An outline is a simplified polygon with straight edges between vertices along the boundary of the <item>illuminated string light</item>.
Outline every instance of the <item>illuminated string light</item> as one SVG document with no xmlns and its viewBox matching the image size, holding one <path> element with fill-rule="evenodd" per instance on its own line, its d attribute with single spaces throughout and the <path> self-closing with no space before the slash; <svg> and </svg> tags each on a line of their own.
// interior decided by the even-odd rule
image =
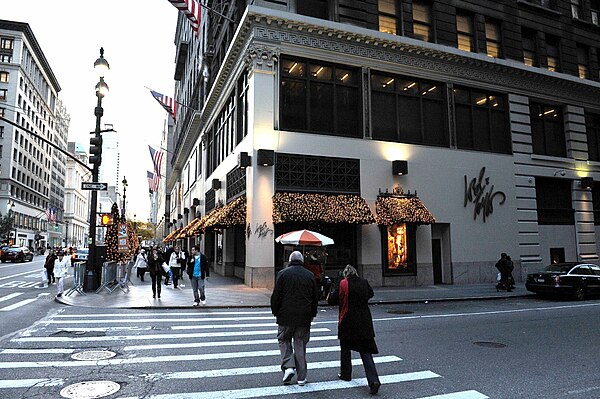
<svg viewBox="0 0 600 399">
<path fill-rule="evenodd" d="M 385 197 L 377 197 L 375 205 L 376 211 L 376 224 L 388 226 L 405 223 L 426 224 L 430 224 L 435 223 L 435 219 L 431 212 L 424 205 L 419 198 L 414 197 L 389 196 Z"/>
<path fill-rule="evenodd" d="M 357 195 L 332 195 L 300 193 L 278 192 L 273 196 L 273 223 L 298 222 L 350 223 L 351 224 L 367 224 L 374 223 L 375 220 L 369 207 L 365 200 L 361 197 Z"/>
</svg>

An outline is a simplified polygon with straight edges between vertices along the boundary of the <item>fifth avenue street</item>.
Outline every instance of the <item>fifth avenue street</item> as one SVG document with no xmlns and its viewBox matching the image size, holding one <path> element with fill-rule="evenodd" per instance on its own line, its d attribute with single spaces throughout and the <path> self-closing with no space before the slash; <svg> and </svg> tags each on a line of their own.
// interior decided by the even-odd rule
<svg viewBox="0 0 600 399">
<path fill-rule="evenodd" d="M 267 308 L 111 309 L 72 307 L 48 301 L 36 301 L 2 314 L 2 340 L 0 344 L 0 398 L 58 398 L 65 387 L 85 381 L 99 381 L 120 389 L 107 398 L 250 398 L 273 397 L 306 398 L 358 398 L 369 397 L 362 366 L 356 356 L 352 383 L 338 380 L 339 350 L 336 336 L 338 311 L 336 307 L 321 307 L 313 325 L 308 350 L 308 385 L 282 386 L 274 319 Z M 600 385 L 597 380 L 599 344 L 598 333 L 600 300 L 582 302 L 543 300 L 528 297 L 493 300 L 371 305 L 380 353 L 375 358 L 382 383 L 379 398 L 479 399 L 484 398 L 600 398 Z M 27 327 L 7 324 L 26 319 Z M 36 309 L 48 310 L 46 315 L 36 314 Z M 82 353 L 84 361 L 71 357 Z M 4 287 L 0 296 L 10 295 Z"/>
</svg>

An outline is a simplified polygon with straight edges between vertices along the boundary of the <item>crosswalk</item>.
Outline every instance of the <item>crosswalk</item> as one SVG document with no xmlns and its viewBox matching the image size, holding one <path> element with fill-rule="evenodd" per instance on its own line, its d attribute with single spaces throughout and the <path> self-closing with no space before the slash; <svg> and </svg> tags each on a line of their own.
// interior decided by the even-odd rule
<svg viewBox="0 0 600 399">
<path fill-rule="evenodd" d="M 369 389 L 359 357 L 353 359 L 353 381 L 342 381 L 337 378 L 339 367 L 339 348 L 336 333 L 336 314 L 324 315 L 311 329 L 311 337 L 307 350 L 309 384 L 303 386 L 281 384 L 281 371 L 276 337 L 277 327 L 269 310 L 249 309 L 235 311 L 202 309 L 192 311 L 134 312 L 120 310 L 98 313 L 81 313 L 77 308 L 59 311 L 14 336 L 0 347 L 0 397 L 24 397 L 55 398 L 75 384 L 87 381 L 114 381 L 120 385 L 118 397 L 128 399 L 221 399 L 277 397 L 309 398 L 319 391 L 333 397 L 363 396 Z M 413 399 L 487 399 L 485 394 L 472 390 L 431 395 L 441 391 L 431 389 L 431 380 L 443 387 L 444 377 L 433 370 L 415 370 L 401 358 L 401 354 L 388 352 L 374 356 L 382 385 L 380 394 L 400 392 L 404 384 L 422 384 Z M 91 356 L 97 353 L 109 355 L 97 357 Z"/>
<path fill-rule="evenodd" d="M 6 312 L 15 310 L 24 306 L 32 303 L 41 298 L 50 296 L 50 293 L 41 293 L 35 296 L 24 299 L 21 296 L 27 293 L 24 292 L 16 292 L 0 297 L 0 312 Z"/>
</svg>

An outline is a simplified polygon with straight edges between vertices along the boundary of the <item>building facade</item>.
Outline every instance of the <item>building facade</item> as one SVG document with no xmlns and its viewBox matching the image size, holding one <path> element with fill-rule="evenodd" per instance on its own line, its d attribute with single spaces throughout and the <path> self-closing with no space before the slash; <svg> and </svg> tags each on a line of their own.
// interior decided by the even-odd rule
<svg viewBox="0 0 600 399">
<path fill-rule="evenodd" d="M 14 217 L 14 233 L 10 235 L 12 243 L 33 248 L 54 245 L 49 236 L 49 219 L 45 211 L 51 211 L 58 221 L 62 220 L 62 198 L 56 185 L 60 183 L 60 179 L 64 180 L 64 160 L 62 164 L 63 172 L 59 173 L 59 158 L 55 156 L 56 151 L 38 137 L 57 143 L 64 143 L 66 149 L 66 131 L 68 127 L 68 116 L 65 109 L 58 103 L 57 96 L 60 86 L 29 25 L 25 23 L 0 20 L 0 115 L 19 126 L 18 127 L 0 120 L 0 213 L 10 212 Z M 57 241 L 60 235 L 57 229 L 52 239 Z M 35 135 L 26 132 L 31 130 Z"/>
<path fill-rule="evenodd" d="M 87 237 L 89 237 L 89 190 L 81 190 L 82 183 L 89 180 L 90 172 L 79 163 L 70 158 L 66 158 L 66 170 L 64 208 L 64 227 L 63 246 L 81 248 L 87 246 Z M 74 142 L 68 142 L 68 151 L 82 163 L 87 166 L 88 156 L 84 148 Z"/>
<path fill-rule="evenodd" d="M 180 111 L 173 133 L 173 151 L 167 183 L 173 221 L 183 226 L 166 238 L 188 245 L 200 242 L 217 273 L 240 276 L 251 287 L 271 287 L 291 248 L 273 241 L 281 233 L 307 227 L 334 238 L 335 243 L 324 250 L 311 249 L 333 274 L 350 262 L 376 286 L 407 286 L 493 282 L 497 272 L 494 266 L 502 251 L 512 256 L 517 279 L 554 261 L 598 260 L 600 193 L 600 90 L 598 2 L 592 1 L 546 1 L 298 0 L 244 0 L 226 3 L 208 2 L 220 15 L 205 9 L 199 34 L 192 32 L 181 14 L 177 23 L 176 100 L 190 106 Z"/>
</svg>

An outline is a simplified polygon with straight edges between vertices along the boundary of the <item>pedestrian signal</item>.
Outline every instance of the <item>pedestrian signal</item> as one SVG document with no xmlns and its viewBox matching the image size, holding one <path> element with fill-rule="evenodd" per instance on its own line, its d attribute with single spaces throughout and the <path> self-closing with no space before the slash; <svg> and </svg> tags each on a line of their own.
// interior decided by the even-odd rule
<svg viewBox="0 0 600 399">
<path fill-rule="evenodd" d="M 112 215 L 110 214 L 102 214 L 100 215 L 101 225 L 104 226 L 112 225 L 113 223 Z"/>
</svg>

